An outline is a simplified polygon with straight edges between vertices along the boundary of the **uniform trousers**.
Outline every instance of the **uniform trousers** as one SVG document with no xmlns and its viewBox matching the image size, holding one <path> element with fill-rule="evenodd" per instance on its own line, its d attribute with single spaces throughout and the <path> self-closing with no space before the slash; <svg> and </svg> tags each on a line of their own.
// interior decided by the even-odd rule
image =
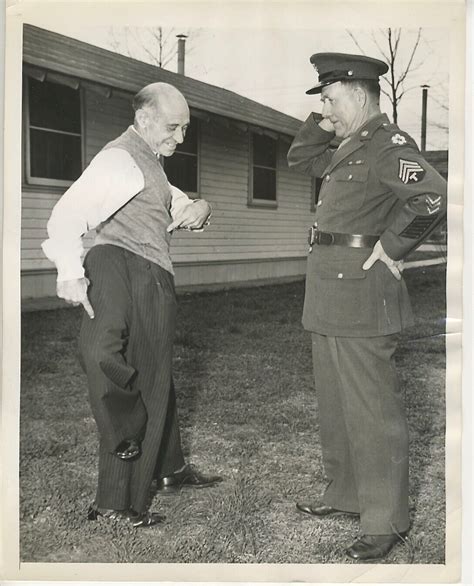
<svg viewBox="0 0 474 586">
<path fill-rule="evenodd" d="M 397 339 L 396 335 L 363 338 L 351 337 L 334 337 L 312 333 L 313 360 L 319 410 L 320 434 L 324 467 L 329 483 L 323 498 L 324 503 L 339 510 L 360 513 L 361 529 L 364 534 L 389 534 L 406 531 L 409 527 L 408 498 L 408 428 L 404 406 L 394 362 Z"/>
<path fill-rule="evenodd" d="M 99 507 L 118 510 L 130 508 L 141 514 L 147 508 L 152 480 L 157 474 L 165 476 L 178 470 L 184 465 L 172 377 L 172 353 L 176 316 L 176 302 L 173 275 L 158 265 L 120 247 L 106 244 L 94 246 L 88 253 L 84 263 L 86 275 L 90 282 L 88 296 L 96 316 L 92 320 L 84 312 L 79 343 L 81 362 L 88 378 L 90 404 L 99 432 L 99 462 L 98 485 L 95 504 Z M 121 460 L 113 453 L 123 439 L 141 439 L 141 455 L 134 461 Z"/>
</svg>

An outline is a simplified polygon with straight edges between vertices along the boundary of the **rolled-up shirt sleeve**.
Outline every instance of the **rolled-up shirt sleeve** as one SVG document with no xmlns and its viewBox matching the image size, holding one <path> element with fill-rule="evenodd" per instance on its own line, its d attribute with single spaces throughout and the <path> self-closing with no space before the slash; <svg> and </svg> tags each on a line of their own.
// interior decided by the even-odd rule
<svg viewBox="0 0 474 586">
<path fill-rule="evenodd" d="M 48 239 L 41 244 L 45 254 L 57 267 L 59 281 L 83 278 L 84 274 L 82 263 L 83 248 L 82 237 L 112 215 L 144 188 L 143 174 L 130 154 L 123 149 L 112 148 L 100 152 L 92 161 L 80 177 L 64 194 L 54 207 L 47 225 Z"/>
<path fill-rule="evenodd" d="M 177 220 L 185 208 L 189 205 L 191 205 L 205 200 L 197 199 L 193 199 L 189 198 L 187 194 L 182 191 L 178 188 L 170 184 L 169 185 L 172 197 L 171 204 L 171 208 L 170 212 L 173 220 Z M 209 215 L 207 217 L 203 225 L 204 226 L 209 226 L 210 220 L 212 213 L 212 209 L 208 201 L 207 203 L 210 209 Z M 198 229 L 193 229 L 192 232 L 203 232 L 203 227 Z"/>
</svg>

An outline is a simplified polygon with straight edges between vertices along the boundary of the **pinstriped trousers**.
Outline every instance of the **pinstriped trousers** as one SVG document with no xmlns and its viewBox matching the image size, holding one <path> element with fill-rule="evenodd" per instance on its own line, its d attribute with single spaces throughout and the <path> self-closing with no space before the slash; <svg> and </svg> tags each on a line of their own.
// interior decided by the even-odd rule
<svg viewBox="0 0 474 586">
<path fill-rule="evenodd" d="M 156 474 L 167 475 L 181 468 L 184 464 L 177 417 L 176 403 L 172 379 L 172 354 L 176 316 L 176 301 L 173 276 L 158 265 L 117 246 L 97 245 L 88 252 L 84 265 L 90 283 L 88 295 L 96 316 L 92 320 L 84 312 L 79 343 L 81 362 L 88 378 L 90 404 L 99 432 L 99 463 L 98 486 L 95 504 L 100 507 L 118 510 L 131 508 L 138 512 L 146 511 L 152 481 Z M 112 453 L 123 439 L 141 439 L 141 455 L 135 460 L 125 462 Z"/>
<path fill-rule="evenodd" d="M 406 531 L 409 527 L 408 498 L 408 429 L 403 400 L 394 363 L 394 354 L 397 344 L 397 335 L 363 338 L 333 337 L 312 333 L 314 371 L 319 410 L 320 432 L 324 467 L 329 483 L 323 498 L 325 504 L 341 510 L 360 513 L 362 531 L 366 534 L 387 534 Z"/>
</svg>

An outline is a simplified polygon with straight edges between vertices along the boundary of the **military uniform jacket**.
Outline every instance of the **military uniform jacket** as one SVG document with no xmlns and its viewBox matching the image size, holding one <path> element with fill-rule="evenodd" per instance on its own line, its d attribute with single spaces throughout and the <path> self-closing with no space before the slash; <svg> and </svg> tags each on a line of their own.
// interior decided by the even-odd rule
<svg viewBox="0 0 474 586">
<path fill-rule="evenodd" d="M 316 211 L 315 224 L 320 231 L 378 236 L 386 253 L 394 260 L 402 259 L 425 239 L 446 216 L 446 182 L 425 160 L 411 137 L 390 122 L 384 113 L 372 118 L 336 150 L 333 146 L 334 134 L 321 129 L 315 116 L 311 114 L 293 141 L 288 154 L 288 165 L 298 170 L 323 179 Z M 327 335 L 365 337 L 384 335 L 399 332 L 413 321 L 408 293 L 403 279 L 398 281 L 382 261 L 378 261 L 366 272 L 361 267 L 373 250 L 333 245 L 314 245 L 308 257 L 303 323 L 307 330 Z"/>
</svg>

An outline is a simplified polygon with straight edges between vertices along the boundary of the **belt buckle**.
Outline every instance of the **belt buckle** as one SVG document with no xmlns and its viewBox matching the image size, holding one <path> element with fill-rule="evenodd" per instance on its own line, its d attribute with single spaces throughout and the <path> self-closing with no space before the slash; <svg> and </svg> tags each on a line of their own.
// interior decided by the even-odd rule
<svg viewBox="0 0 474 586">
<path fill-rule="evenodd" d="M 330 245 L 334 243 L 334 235 L 330 232 L 320 232 L 319 231 L 317 240 L 319 245 Z"/>
</svg>

